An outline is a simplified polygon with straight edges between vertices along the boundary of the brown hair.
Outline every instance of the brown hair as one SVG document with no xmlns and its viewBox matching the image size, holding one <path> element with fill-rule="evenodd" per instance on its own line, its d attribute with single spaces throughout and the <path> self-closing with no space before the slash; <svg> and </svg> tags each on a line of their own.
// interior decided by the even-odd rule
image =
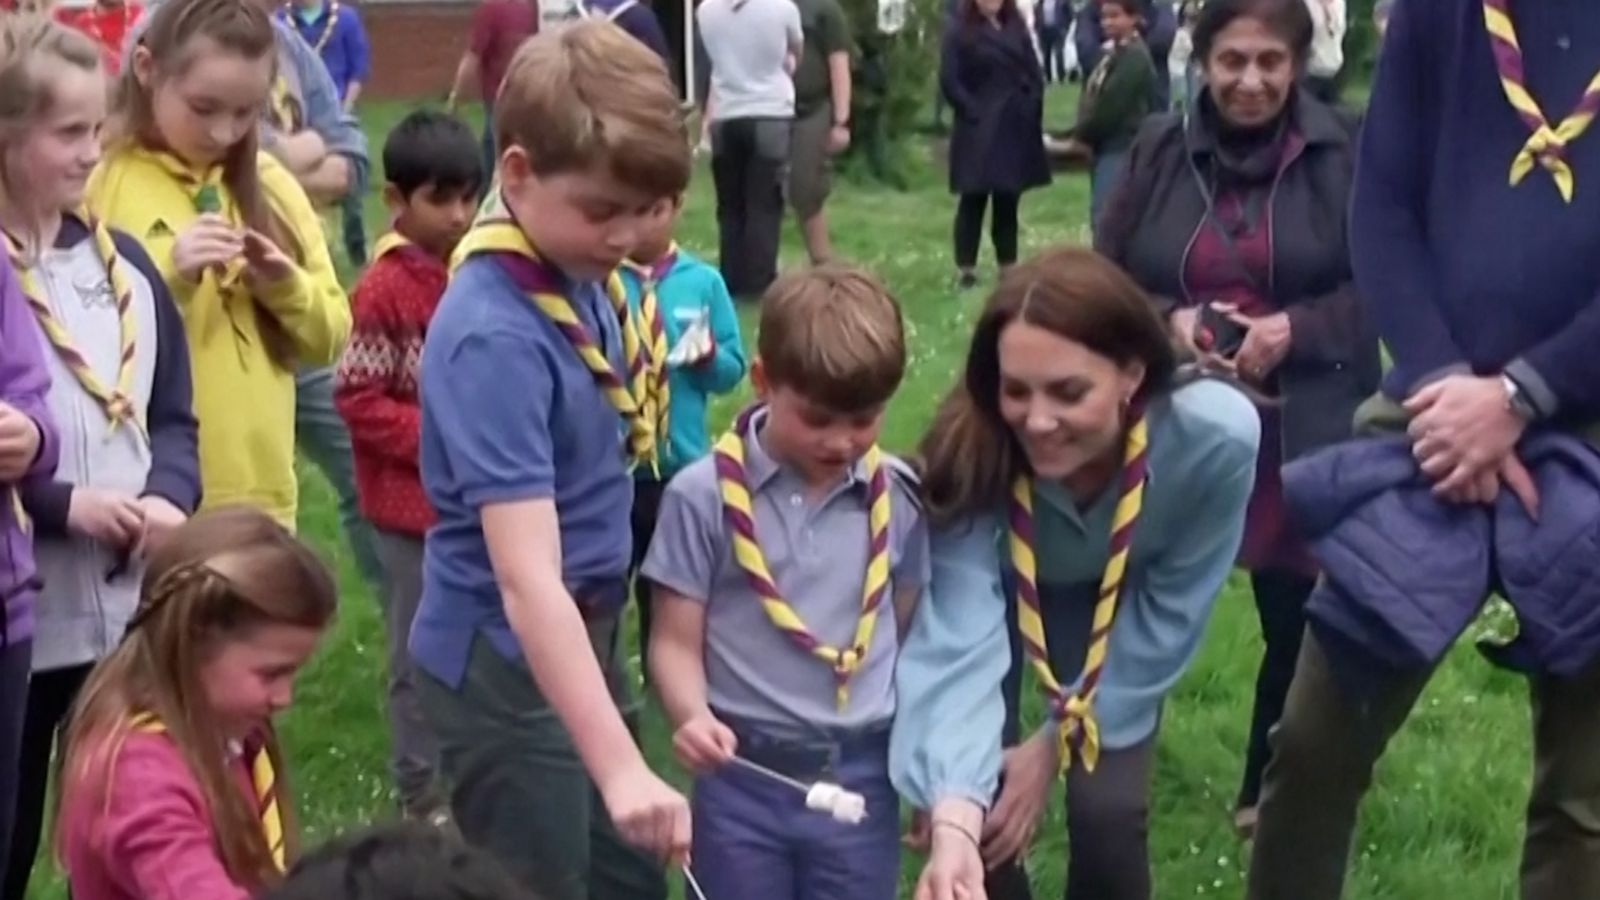
<svg viewBox="0 0 1600 900">
<path fill-rule="evenodd" d="M 771 384 L 789 387 L 834 412 L 851 413 L 884 405 L 899 387 L 907 364 L 903 321 L 899 304 L 878 279 L 863 269 L 841 265 L 825 265 L 783 276 L 773 283 L 762 297 L 757 348 L 763 370 Z"/>
<path fill-rule="evenodd" d="M 526 151 L 533 172 L 545 176 L 606 166 L 619 182 L 657 198 L 682 194 L 689 182 L 691 162 L 687 132 L 676 92 L 662 60 L 643 44 L 609 21 L 584 21 L 558 31 L 538 34 L 524 43 L 511 61 L 494 106 L 494 124 L 499 147 L 518 145 Z"/>
<path fill-rule="evenodd" d="M 942 523 L 1000 507 L 1015 475 L 1028 467 L 1026 458 L 999 412 L 1000 372 L 998 342 L 1006 327 L 1019 320 L 1080 344 L 1121 366 L 1137 360 L 1145 366 L 1145 378 L 1133 400 L 1137 404 L 1174 387 L 1179 365 L 1167 328 L 1144 291 L 1112 262 L 1090 249 L 1066 247 L 1046 251 L 1010 269 L 987 301 L 973 332 L 963 377 L 944 400 L 920 446 L 923 492 L 931 516 Z"/>
<path fill-rule="evenodd" d="M 218 855 L 236 883 L 254 886 L 272 885 L 280 879 L 256 811 L 243 795 L 226 768 L 228 739 L 206 703 L 200 672 L 222 643 L 247 638 L 255 627 L 272 624 L 324 630 L 335 616 L 337 591 L 332 574 L 315 552 L 258 509 L 236 506 L 201 513 L 179 528 L 152 558 L 142 581 L 140 605 L 121 644 L 93 670 L 76 703 L 63 755 L 57 810 L 76 804 L 79 792 L 101 805 L 111 802 L 109 774 L 135 717 L 149 712 L 160 720 L 201 788 L 216 838 Z M 286 849 L 292 859 L 297 847 L 281 750 L 270 728 L 263 748 L 277 773 L 276 799 L 284 817 Z"/>
<path fill-rule="evenodd" d="M 26 195 L 27 187 L 11 169 L 11 151 L 43 117 L 52 112 L 57 98 L 51 86 L 64 66 L 99 75 L 102 58 L 99 49 L 88 36 L 42 15 L 15 14 L 0 17 L 0 205 L 14 205 Z M 38 246 L 38 235 L 17 235 L 25 242 L 24 251 L 31 261 L 42 248 Z"/>
<path fill-rule="evenodd" d="M 138 46 L 146 48 L 155 62 L 159 80 L 181 77 L 194 60 L 193 41 L 205 37 L 224 50 L 250 60 L 271 59 L 275 80 L 278 62 L 277 37 L 268 13 L 252 0 L 168 0 L 147 14 L 150 21 L 138 39 Z M 303 259 L 303 248 L 284 219 L 273 210 L 260 182 L 259 135 L 258 126 L 229 148 L 223 162 L 223 182 L 236 203 L 245 226 L 269 236 L 290 258 Z M 153 86 L 141 85 L 131 58 L 125 66 L 116 95 L 115 111 L 121 133 L 147 147 L 160 148 L 165 146 L 154 119 Z M 292 342 L 276 318 L 257 304 L 257 320 L 269 354 L 280 366 L 292 370 L 297 357 Z"/>
</svg>

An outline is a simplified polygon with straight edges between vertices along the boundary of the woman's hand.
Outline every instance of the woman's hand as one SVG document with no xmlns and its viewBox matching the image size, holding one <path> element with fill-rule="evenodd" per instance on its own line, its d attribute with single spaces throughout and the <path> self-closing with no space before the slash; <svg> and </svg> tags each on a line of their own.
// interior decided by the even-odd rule
<svg viewBox="0 0 1600 900">
<path fill-rule="evenodd" d="M 244 233 L 243 252 L 248 266 L 247 279 L 253 284 L 276 284 L 289 277 L 295 269 L 295 263 L 267 236 L 253 229 Z"/>
<path fill-rule="evenodd" d="M 1286 311 L 1266 316 L 1253 318 L 1242 315 L 1234 309 L 1227 312 L 1230 319 L 1246 328 L 1247 332 L 1238 352 L 1234 357 L 1235 371 L 1240 377 L 1259 383 L 1265 380 L 1286 358 L 1291 345 L 1292 333 L 1290 321 Z"/>
<path fill-rule="evenodd" d="M 1023 743 L 1004 752 L 1002 774 L 1002 787 L 999 798 L 989 815 L 983 831 L 982 857 L 991 870 L 1016 858 L 1030 846 L 1048 800 L 1050 789 L 1057 779 L 1060 769 L 1059 749 L 1055 729 L 1043 729 Z"/>
<path fill-rule="evenodd" d="M 173 261 L 178 274 L 189 283 L 198 283 L 206 269 L 213 269 L 219 272 L 246 251 L 243 235 L 223 217 L 215 213 L 201 214 L 176 240 L 173 249 Z"/>
<path fill-rule="evenodd" d="M 1175 341 L 1180 350 L 1197 359 L 1203 355 L 1196 342 L 1196 334 L 1199 316 L 1199 307 L 1183 306 L 1174 309 L 1168 316 L 1168 322 Z"/>
<path fill-rule="evenodd" d="M 928 842 L 929 856 L 917 883 L 913 900 L 987 900 L 984 886 L 985 872 L 977 838 L 982 822 L 982 811 L 977 805 L 965 800 L 946 800 L 939 803 L 932 814 L 917 813 L 928 826 L 924 836 Z"/>
</svg>

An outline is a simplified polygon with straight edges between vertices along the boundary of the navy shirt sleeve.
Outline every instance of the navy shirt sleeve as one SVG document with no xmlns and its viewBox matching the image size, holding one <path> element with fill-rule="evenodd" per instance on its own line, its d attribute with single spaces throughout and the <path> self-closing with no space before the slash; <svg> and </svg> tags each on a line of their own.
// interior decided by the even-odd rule
<svg viewBox="0 0 1600 900">
<path fill-rule="evenodd" d="M 473 507 L 555 496 L 555 472 L 552 421 L 553 387 L 543 348 L 531 346 L 526 336 L 491 331 L 468 333 L 433 364 L 424 366 L 423 413 L 440 436 L 452 482 L 465 503 Z"/>
<path fill-rule="evenodd" d="M 1385 387 L 1394 399 L 1403 399 L 1433 377 L 1458 368 L 1465 369 L 1465 356 L 1452 337 L 1440 307 L 1426 225 L 1427 193 L 1433 185 L 1429 164 L 1435 147 L 1434 130 L 1437 85 L 1426 57 L 1437 23 L 1432 6 L 1420 11 L 1416 2 L 1398 4 L 1392 15 L 1361 136 L 1354 183 L 1349 236 L 1356 285 L 1395 362 Z"/>
</svg>

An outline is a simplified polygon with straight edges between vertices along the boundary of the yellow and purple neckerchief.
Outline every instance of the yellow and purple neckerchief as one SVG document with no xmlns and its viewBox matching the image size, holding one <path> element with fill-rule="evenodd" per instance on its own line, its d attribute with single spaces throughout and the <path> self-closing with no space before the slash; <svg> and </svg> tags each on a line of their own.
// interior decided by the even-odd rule
<svg viewBox="0 0 1600 900">
<path fill-rule="evenodd" d="M 1009 538 L 1010 556 L 1016 582 L 1018 626 L 1025 654 L 1049 703 L 1051 718 L 1057 723 L 1061 771 L 1064 775 L 1076 757 L 1087 771 L 1093 772 L 1100 756 L 1100 736 L 1093 706 L 1107 660 L 1111 631 L 1128 570 L 1134 531 L 1141 513 L 1148 473 L 1148 423 L 1143 413 L 1136 410 L 1127 435 L 1109 546 L 1109 555 L 1095 605 L 1084 668 L 1075 689 L 1069 692 L 1054 672 L 1048 653 L 1038 583 L 1033 477 L 1020 474 L 1013 483 L 1009 514 Z"/>
<path fill-rule="evenodd" d="M 133 290 L 124 273 L 110 229 L 84 213 L 79 217 L 87 223 L 113 292 L 119 323 L 119 361 L 115 383 L 109 387 L 103 382 L 74 343 L 71 335 L 52 310 L 47 297 L 40 287 L 34 265 L 26 258 L 21 242 L 7 232 L 5 236 L 8 252 L 26 302 L 34 314 L 48 342 L 62 362 L 82 387 L 100 406 L 108 418 L 111 432 L 121 423 L 127 423 L 147 442 L 145 427 L 133 398 L 137 347 L 137 326 L 133 305 Z"/>
<path fill-rule="evenodd" d="M 508 219 L 480 219 L 459 243 L 453 258 L 452 269 L 474 255 L 491 254 L 533 304 L 557 326 L 591 374 L 602 393 L 627 423 L 629 452 L 633 465 L 658 466 L 658 439 L 655 395 L 644 363 L 638 320 L 630 311 L 620 276 L 614 272 L 606 279 L 605 290 L 621 327 L 626 374 L 616 371 L 564 292 L 564 276 L 541 258 L 518 224 Z"/>
<path fill-rule="evenodd" d="M 1549 171 L 1564 201 L 1570 204 L 1575 190 L 1575 175 L 1566 158 L 1567 147 L 1583 135 L 1600 111 L 1600 71 L 1592 78 L 1572 112 L 1554 127 L 1527 89 L 1523 53 L 1509 12 L 1510 0 L 1483 0 L 1483 10 L 1492 50 L 1502 89 L 1513 107 L 1532 133 L 1514 159 L 1510 169 L 1509 182 L 1514 186 L 1519 184 L 1537 164 Z"/>
<path fill-rule="evenodd" d="M 740 415 L 732 428 L 716 443 L 713 453 L 725 521 L 731 531 L 734 558 L 774 626 L 787 635 L 796 646 L 830 666 L 836 681 L 836 703 L 841 710 L 847 706 L 849 681 L 863 665 L 874 634 L 876 623 L 889 589 L 890 563 L 889 534 L 891 503 L 887 472 L 878 446 L 870 447 L 863 459 L 868 481 L 869 560 L 864 576 L 861 613 L 850 645 L 841 647 L 828 645 L 810 631 L 796 610 L 784 599 L 764 556 L 756 530 L 752 494 L 745 462 L 748 436 L 757 408 L 752 407 Z"/>
</svg>

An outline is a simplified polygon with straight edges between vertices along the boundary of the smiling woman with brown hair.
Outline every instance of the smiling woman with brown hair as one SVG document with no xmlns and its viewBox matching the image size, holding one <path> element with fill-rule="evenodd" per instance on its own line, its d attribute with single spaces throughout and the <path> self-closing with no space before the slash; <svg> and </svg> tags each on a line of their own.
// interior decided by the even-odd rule
<svg viewBox="0 0 1600 900">
<path fill-rule="evenodd" d="M 1268 751 L 1267 734 L 1281 713 L 1305 626 L 1304 608 L 1318 568 L 1286 520 L 1279 470 L 1283 463 L 1348 437 L 1355 408 L 1378 387 L 1379 367 L 1376 337 L 1367 325 L 1355 290 L 1345 230 L 1355 157 L 1350 126 L 1335 111 L 1295 86 L 1307 62 L 1313 28 L 1303 0 L 1210 0 L 1199 14 L 1194 33 L 1195 57 L 1206 84 L 1186 112 L 1151 120 L 1133 146 L 1124 178 L 1096 232 L 1096 244 L 1156 298 L 1183 350 L 1209 359 L 1265 393 L 1281 395 L 1283 403 L 1261 411 L 1263 438 L 1239 566 L 1249 571 L 1265 643 L 1236 814 L 1239 830 L 1250 832 Z"/>
<path fill-rule="evenodd" d="M 1019 865 L 1059 776 L 1066 776 L 1069 900 L 1147 900 L 1152 894 L 1147 842 L 1150 787 L 1162 703 L 1192 658 L 1237 549 L 1252 478 L 1259 422 L 1250 402 L 1233 387 L 1179 367 L 1164 326 L 1142 290 L 1102 256 L 1082 249 L 1058 249 L 1020 264 L 1004 277 L 977 322 L 965 370 L 923 441 L 925 499 L 934 524 L 932 581 L 901 652 L 892 766 L 898 790 L 930 818 L 931 855 L 916 898 L 939 900 L 978 893 L 985 863 L 995 871 L 987 893 L 997 899 L 1029 896 Z M 1021 667 L 1026 664 L 1047 692 L 1050 717 L 1029 735 L 1019 729 Z"/>
</svg>

